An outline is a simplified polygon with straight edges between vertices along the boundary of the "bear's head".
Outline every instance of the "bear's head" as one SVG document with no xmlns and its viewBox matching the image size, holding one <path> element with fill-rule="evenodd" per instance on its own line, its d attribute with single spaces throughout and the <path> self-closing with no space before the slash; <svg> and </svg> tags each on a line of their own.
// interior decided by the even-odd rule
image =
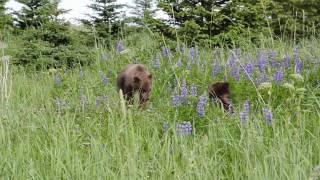
<svg viewBox="0 0 320 180">
<path fill-rule="evenodd" d="M 209 97 L 215 99 L 215 98 L 219 99 L 222 103 L 223 107 L 224 107 L 225 111 L 231 112 L 232 114 L 233 110 L 232 105 L 231 96 L 229 88 L 229 83 L 225 82 L 219 82 L 214 84 L 213 84 L 209 86 Z"/>
<path fill-rule="evenodd" d="M 147 75 L 139 76 L 135 76 L 134 78 L 134 82 L 136 89 L 138 89 L 140 100 L 141 103 L 144 103 L 148 101 L 151 95 L 152 85 L 152 74 L 145 74 Z"/>
</svg>

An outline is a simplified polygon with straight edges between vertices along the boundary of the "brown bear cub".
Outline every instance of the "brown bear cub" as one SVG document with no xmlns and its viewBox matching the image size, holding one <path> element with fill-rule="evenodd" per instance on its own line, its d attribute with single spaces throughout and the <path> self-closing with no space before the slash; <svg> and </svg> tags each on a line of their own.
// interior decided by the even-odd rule
<svg viewBox="0 0 320 180">
<path fill-rule="evenodd" d="M 227 82 L 216 82 L 218 83 L 211 84 L 209 87 L 209 98 L 214 100 L 218 100 L 222 103 L 223 107 L 226 112 L 233 113 L 232 102 L 231 100 L 231 96 L 229 88 L 229 83 Z"/>
<path fill-rule="evenodd" d="M 143 65 L 141 64 L 130 64 L 125 67 L 118 75 L 117 80 L 117 87 L 122 90 L 125 100 L 127 100 L 131 104 L 135 93 L 139 93 L 139 96 L 140 104 L 145 104 L 149 99 L 151 94 L 152 86 L 152 74 L 148 72 L 147 68 Z"/>
</svg>

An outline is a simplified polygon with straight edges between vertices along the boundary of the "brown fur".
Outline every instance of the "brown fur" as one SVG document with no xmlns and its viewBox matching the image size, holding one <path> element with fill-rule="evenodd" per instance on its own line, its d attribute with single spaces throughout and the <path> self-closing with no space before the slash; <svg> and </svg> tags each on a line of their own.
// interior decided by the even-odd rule
<svg viewBox="0 0 320 180">
<path fill-rule="evenodd" d="M 231 96 L 229 87 L 229 83 L 227 82 L 216 82 L 218 83 L 211 84 L 209 87 L 209 98 L 212 99 L 218 99 L 222 104 L 225 111 L 233 113 L 232 105 L 231 100 Z"/>
<path fill-rule="evenodd" d="M 124 97 L 127 101 L 132 102 L 132 99 L 135 93 L 139 93 L 140 104 L 143 104 L 148 101 L 151 95 L 152 85 L 152 74 L 148 72 L 147 68 L 144 65 L 140 64 L 130 64 L 125 67 L 118 75 L 117 80 L 117 87 L 122 90 Z"/>
</svg>

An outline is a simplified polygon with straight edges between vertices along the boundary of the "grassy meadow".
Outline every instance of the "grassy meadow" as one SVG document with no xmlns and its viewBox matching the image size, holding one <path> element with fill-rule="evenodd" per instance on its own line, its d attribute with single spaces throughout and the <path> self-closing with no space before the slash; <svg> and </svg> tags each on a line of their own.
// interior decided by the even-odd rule
<svg viewBox="0 0 320 180">
<path fill-rule="evenodd" d="M 200 47 L 188 48 L 182 45 L 176 48 L 167 49 L 146 35 L 124 40 L 124 50 L 120 52 L 116 49 L 108 51 L 101 47 L 96 49 L 95 63 L 88 67 L 80 67 L 73 69 L 53 69 L 33 72 L 28 69 L 9 65 L 11 60 L 5 55 L 14 47 L 14 41 L 5 42 L 9 47 L 2 47 L 1 75 L 0 136 L 0 179 L 254 179 L 319 179 L 320 173 L 320 41 L 316 39 L 306 40 L 295 46 L 279 41 L 266 41 L 260 48 L 247 44 L 240 49 L 208 49 Z M 117 74 L 127 63 L 144 63 L 153 74 L 154 82 L 151 99 L 146 110 L 141 110 L 135 105 L 126 108 L 115 86 Z M 207 87 L 211 83 L 225 80 L 230 83 L 234 110 L 234 114 L 225 114 L 220 107 L 207 98 Z M 190 122 L 192 128 L 181 125 L 182 122 Z"/>
</svg>

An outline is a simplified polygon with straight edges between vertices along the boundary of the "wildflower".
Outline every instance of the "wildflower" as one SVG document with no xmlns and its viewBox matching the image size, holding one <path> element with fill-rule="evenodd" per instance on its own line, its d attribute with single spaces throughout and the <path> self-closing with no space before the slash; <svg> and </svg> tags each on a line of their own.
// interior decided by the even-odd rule
<svg viewBox="0 0 320 180">
<path fill-rule="evenodd" d="M 297 74 L 301 74 L 303 66 L 303 61 L 302 61 L 299 59 L 295 61 L 295 71 Z"/>
<path fill-rule="evenodd" d="M 181 89 L 181 96 L 182 98 L 186 98 L 188 95 L 188 91 L 186 83 L 186 82 L 185 78 L 182 82 Z"/>
<path fill-rule="evenodd" d="M 191 90 L 191 96 L 196 97 L 197 95 L 197 87 L 193 84 L 192 83 Z"/>
<path fill-rule="evenodd" d="M 290 55 L 285 55 L 284 60 L 284 66 L 287 70 L 288 69 L 291 67 L 291 59 Z"/>
<path fill-rule="evenodd" d="M 231 68 L 236 67 L 237 63 L 236 62 L 237 57 L 233 54 L 231 54 L 231 56 L 229 58 L 229 65 Z"/>
<path fill-rule="evenodd" d="M 250 111 L 250 105 L 251 107 L 250 102 L 249 100 L 246 100 L 244 104 L 244 108 L 246 113 L 249 113 Z"/>
<path fill-rule="evenodd" d="M 182 97 L 181 99 L 180 95 L 174 94 L 172 97 L 172 102 L 174 107 L 177 107 L 181 105 L 182 103 L 182 99 L 181 101 Z"/>
<path fill-rule="evenodd" d="M 273 115 L 270 109 L 268 108 L 264 108 L 263 111 L 264 115 L 267 125 L 272 126 L 273 124 Z"/>
<path fill-rule="evenodd" d="M 248 112 L 240 112 L 240 121 L 243 126 L 247 126 L 248 122 Z"/>
<path fill-rule="evenodd" d="M 221 66 L 218 64 L 214 66 L 212 73 L 212 77 L 216 77 L 221 71 Z"/>
<path fill-rule="evenodd" d="M 235 66 L 236 67 L 232 67 L 231 72 L 231 76 L 238 81 L 240 80 L 240 72 L 239 68 Z"/>
<path fill-rule="evenodd" d="M 205 107 L 207 103 L 207 97 L 205 96 L 201 96 L 197 106 L 197 110 L 199 117 L 203 118 L 205 115 Z"/>
<path fill-rule="evenodd" d="M 254 72 L 254 65 L 250 63 L 248 65 L 247 63 L 244 67 L 245 74 L 248 78 L 252 77 L 252 76 Z"/>
<path fill-rule="evenodd" d="M 268 89 L 272 88 L 272 84 L 269 82 L 265 82 L 261 83 L 258 87 L 258 89 L 264 90 L 262 89 Z"/>
<path fill-rule="evenodd" d="M 60 113 L 61 113 L 62 108 L 63 109 L 67 109 L 69 107 L 69 103 L 65 100 L 60 98 L 56 98 L 55 101 L 55 103 L 57 107 L 57 112 Z"/>
<path fill-rule="evenodd" d="M 272 50 L 269 52 L 269 57 L 271 65 L 271 67 L 277 67 L 278 64 L 276 60 L 277 54 L 277 52 Z"/>
<path fill-rule="evenodd" d="M 260 72 L 264 73 L 267 65 L 266 56 L 263 52 L 260 52 L 258 55 L 258 65 Z"/>
<path fill-rule="evenodd" d="M 184 136 L 188 136 L 192 135 L 193 127 L 192 129 L 192 124 L 189 122 L 181 122 L 183 123 L 178 123 L 176 126 L 176 131 L 177 135 Z"/>
<path fill-rule="evenodd" d="M 170 49 L 166 47 L 163 47 L 162 50 L 162 56 L 165 57 L 169 57 L 171 54 Z"/>
<path fill-rule="evenodd" d="M 55 85 L 59 86 L 63 85 L 62 84 L 61 76 L 60 75 L 56 75 L 54 81 L 55 81 Z"/>
<path fill-rule="evenodd" d="M 124 46 L 123 41 L 119 40 L 121 41 L 118 41 L 116 48 L 117 52 L 119 52 L 119 53 L 125 50 Z"/>
<path fill-rule="evenodd" d="M 189 59 L 193 65 L 195 62 L 196 57 L 197 59 L 198 54 L 197 49 L 196 49 L 193 47 L 190 48 Z"/>
<path fill-rule="evenodd" d="M 100 74 L 102 81 L 102 82 L 106 87 L 109 83 L 109 78 L 107 78 L 107 76 L 101 71 L 100 70 Z"/>
<path fill-rule="evenodd" d="M 160 64 L 160 59 L 157 57 L 154 61 L 154 68 L 156 69 L 160 69 L 161 63 Z"/>
<path fill-rule="evenodd" d="M 284 78 L 284 73 L 281 68 L 276 72 L 274 79 L 279 85 L 283 80 Z"/>
<path fill-rule="evenodd" d="M 97 108 L 106 103 L 108 99 L 107 96 L 98 96 L 96 99 L 96 108 Z"/>
</svg>

